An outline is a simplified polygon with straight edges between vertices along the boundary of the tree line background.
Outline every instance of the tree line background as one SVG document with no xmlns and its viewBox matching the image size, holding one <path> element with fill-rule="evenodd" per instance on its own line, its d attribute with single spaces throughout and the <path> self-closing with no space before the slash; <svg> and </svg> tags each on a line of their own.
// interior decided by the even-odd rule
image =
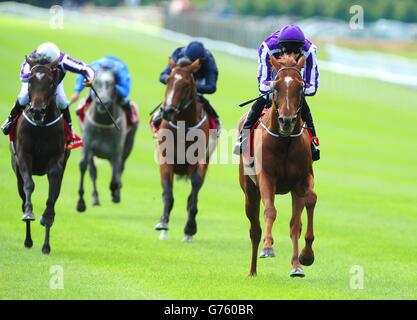
<svg viewBox="0 0 417 320">
<path fill-rule="evenodd" d="M 359 4 L 364 8 L 364 17 L 366 21 L 374 21 L 381 18 L 397 20 L 408 22 L 417 22 L 417 0 L 311 0 L 222 0 L 218 1 L 212 0 L 188 0 L 200 10 L 208 9 L 221 3 L 228 7 L 228 12 L 245 15 L 271 16 L 282 15 L 291 15 L 306 18 L 316 16 L 349 20 L 351 16 L 349 9 L 352 5 Z M 62 1 L 50 0 L 28 0 L 24 1 L 17 1 L 44 7 L 49 7 L 55 4 L 66 4 L 79 5 L 92 4 L 100 6 L 111 6 L 122 5 L 127 1 L 121 0 L 66 0 Z M 141 0 L 140 3 L 144 5 L 158 3 L 167 3 L 167 0 Z"/>
</svg>

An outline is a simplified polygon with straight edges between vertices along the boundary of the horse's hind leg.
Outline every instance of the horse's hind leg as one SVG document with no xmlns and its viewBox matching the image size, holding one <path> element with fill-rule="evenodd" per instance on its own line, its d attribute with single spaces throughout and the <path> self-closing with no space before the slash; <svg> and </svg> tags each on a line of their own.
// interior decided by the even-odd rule
<svg viewBox="0 0 417 320">
<path fill-rule="evenodd" d="M 84 193 L 84 181 L 85 173 L 87 169 L 88 165 L 88 161 L 89 153 L 87 149 L 85 147 L 83 154 L 83 156 L 79 164 L 80 172 L 79 196 L 79 199 L 77 203 L 77 207 L 76 208 L 78 212 L 83 212 L 86 210 L 86 206 L 84 198 L 83 199 Z"/>
<path fill-rule="evenodd" d="M 188 218 L 187 222 L 184 228 L 184 242 L 188 242 L 192 241 L 192 237 L 196 234 L 197 230 L 196 216 L 198 211 L 197 202 L 198 204 L 198 193 L 203 183 L 204 179 L 204 174 L 206 170 L 207 167 L 202 169 L 203 174 L 201 174 L 199 170 L 195 170 L 191 178 L 192 190 L 190 195 L 189 195 L 187 204 Z"/>
<path fill-rule="evenodd" d="M 256 276 L 257 272 L 257 259 L 259 244 L 261 240 L 261 236 L 262 232 L 260 224 L 259 216 L 260 210 L 260 196 L 259 191 L 250 179 L 249 177 L 246 177 L 245 198 L 245 207 L 246 215 L 250 222 L 250 237 L 252 245 L 252 250 L 251 265 L 250 269 L 249 276 Z"/>
<path fill-rule="evenodd" d="M 57 199 L 60 193 L 63 175 L 63 167 L 60 162 L 56 162 L 52 162 L 48 171 L 49 190 L 48 197 L 45 210 L 40 220 L 40 224 L 45 227 L 45 240 L 42 249 L 42 253 L 49 254 L 51 250 L 50 245 L 50 229 L 52 226 L 54 221 L 55 211 L 54 207 Z"/>
<path fill-rule="evenodd" d="M 307 214 L 307 229 L 305 235 L 305 246 L 300 255 L 299 259 L 301 264 L 308 266 L 312 265 L 314 261 L 314 252 L 312 246 L 314 239 L 313 221 L 314 211 L 317 200 L 317 194 L 313 191 L 314 183 L 314 179 L 311 174 L 308 179 L 308 188 L 306 192 L 304 197 Z"/>
<path fill-rule="evenodd" d="M 94 157 L 91 157 L 89 163 L 89 170 L 90 176 L 92 180 L 93 188 L 93 192 L 92 197 L 93 195 L 92 205 L 95 206 L 100 205 L 96 182 L 97 178 L 97 169 L 94 162 Z"/>
<path fill-rule="evenodd" d="M 299 248 L 298 243 L 300 235 L 301 229 L 301 217 L 302 211 L 304 207 L 304 198 L 297 196 L 296 192 L 291 192 L 292 198 L 292 215 L 290 223 L 290 237 L 292 241 L 293 247 L 293 255 L 291 261 L 292 265 L 292 269 L 290 275 L 292 277 L 304 277 L 304 272 L 300 264 L 299 257 Z"/>
<path fill-rule="evenodd" d="M 112 201 L 115 203 L 119 203 L 120 201 L 121 176 L 121 156 L 119 155 L 115 157 L 115 158 L 111 160 L 112 172 L 112 179 L 111 181 L 110 188 L 112 196 Z"/>
</svg>

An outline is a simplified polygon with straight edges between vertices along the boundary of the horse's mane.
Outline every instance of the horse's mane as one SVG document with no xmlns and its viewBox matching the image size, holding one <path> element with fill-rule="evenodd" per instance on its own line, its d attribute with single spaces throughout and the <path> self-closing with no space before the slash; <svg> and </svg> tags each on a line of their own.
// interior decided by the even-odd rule
<svg viewBox="0 0 417 320">
<path fill-rule="evenodd" d="M 285 67 L 293 67 L 297 65 L 297 61 L 291 56 L 287 54 L 285 54 L 279 58 L 279 62 Z"/>
<path fill-rule="evenodd" d="M 177 62 L 177 65 L 182 68 L 183 67 L 185 67 L 192 64 L 192 62 L 189 58 L 185 57 L 180 58 Z"/>
</svg>

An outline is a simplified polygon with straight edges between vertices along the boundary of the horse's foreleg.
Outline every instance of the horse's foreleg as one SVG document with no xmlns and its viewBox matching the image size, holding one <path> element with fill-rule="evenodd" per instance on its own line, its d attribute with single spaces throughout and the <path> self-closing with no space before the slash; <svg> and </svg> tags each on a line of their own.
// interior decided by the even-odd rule
<svg viewBox="0 0 417 320">
<path fill-rule="evenodd" d="M 90 176 L 92 180 L 93 188 L 93 192 L 92 197 L 93 195 L 92 205 L 95 206 L 100 205 L 96 182 L 97 178 L 97 169 L 94 162 L 94 157 L 91 157 L 89 163 L 89 170 Z"/>
<path fill-rule="evenodd" d="M 200 173 L 200 170 L 195 170 L 191 177 L 191 181 L 192 189 L 187 202 L 188 219 L 186 224 L 184 228 L 184 241 L 188 242 L 192 240 L 192 236 L 196 234 L 197 230 L 196 216 L 198 212 L 198 206 L 197 208 L 198 198 L 198 193 L 203 183 L 204 179 L 204 173 Z"/>
<path fill-rule="evenodd" d="M 290 275 L 294 277 L 295 276 L 304 277 L 304 272 L 300 264 L 299 259 L 299 248 L 298 243 L 300 235 L 301 229 L 301 217 L 302 211 L 304 207 L 304 198 L 297 196 L 296 192 L 291 192 L 292 198 L 292 216 L 290 222 L 290 237 L 292 241 L 293 249 L 293 253 L 291 261 L 292 265 L 292 269 Z"/>
<path fill-rule="evenodd" d="M 24 183 L 18 168 L 16 168 L 16 173 L 18 185 L 18 191 L 20 196 L 22 200 L 22 211 L 24 214 L 25 210 L 25 206 L 26 198 L 23 186 Z M 31 225 L 30 227 L 31 220 L 26 220 L 26 235 L 24 243 L 25 248 L 30 248 L 33 246 L 33 242 L 31 236 Z"/>
<path fill-rule="evenodd" d="M 88 165 L 89 152 L 85 149 L 84 148 L 83 156 L 79 164 L 80 174 L 79 195 L 79 199 L 77 203 L 77 207 L 76 208 L 78 212 L 83 212 L 86 210 L 86 206 L 84 198 L 83 199 L 84 193 L 84 181 L 85 173 L 87 169 Z"/>
<path fill-rule="evenodd" d="M 277 212 L 274 202 L 275 198 L 275 194 L 276 184 L 275 180 L 270 177 L 264 177 L 260 176 L 259 183 L 260 192 L 262 201 L 264 205 L 264 217 L 265 221 L 266 231 L 263 248 L 261 254 L 260 258 L 272 257 L 276 257 L 273 249 L 273 239 L 272 232 L 273 224 L 276 218 Z"/>
<path fill-rule="evenodd" d="M 317 194 L 313 191 L 314 183 L 314 179 L 312 175 L 308 176 L 307 184 L 308 186 L 304 196 L 306 209 L 307 213 L 307 229 L 305 235 L 305 246 L 301 253 L 300 257 L 299 257 L 301 264 L 308 266 L 313 264 L 314 260 L 314 254 L 312 246 L 314 239 L 313 221 L 314 211 L 317 200 Z"/>
<path fill-rule="evenodd" d="M 115 158 L 111 160 L 112 172 L 112 179 L 110 184 L 110 188 L 112 196 L 112 201 L 115 203 L 119 203 L 120 201 L 121 175 L 121 164 L 122 160 L 120 155 L 119 155 L 115 157 Z"/>
<path fill-rule="evenodd" d="M 163 213 L 160 219 L 160 222 L 155 226 L 155 230 L 163 231 L 167 231 L 168 229 L 169 217 L 174 203 L 173 192 L 173 169 L 164 165 L 161 169 L 161 182 L 163 190 L 162 196 L 163 204 Z M 160 235 L 164 238 L 163 234 Z"/>
<path fill-rule="evenodd" d="M 45 254 L 49 254 L 51 249 L 50 248 L 50 240 L 49 242 L 50 234 L 50 229 L 53 225 L 55 214 L 55 204 L 58 197 L 60 193 L 63 175 L 63 165 L 59 162 L 51 162 L 47 175 L 48 177 L 49 187 L 48 198 L 46 204 L 46 208 L 41 218 L 40 222 L 45 228 L 45 240 L 41 251 Z"/>
<path fill-rule="evenodd" d="M 33 213 L 33 206 L 31 200 L 32 193 L 34 192 L 35 185 L 32 176 L 32 171 L 31 164 L 32 160 L 31 156 L 27 155 L 26 154 L 25 159 L 21 158 L 19 162 L 19 171 L 21 175 L 21 182 L 18 182 L 18 184 L 22 183 L 21 187 L 19 187 L 19 193 L 22 192 L 21 196 L 24 202 L 23 207 L 23 212 L 22 221 L 34 221 L 35 217 Z"/>
</svg>

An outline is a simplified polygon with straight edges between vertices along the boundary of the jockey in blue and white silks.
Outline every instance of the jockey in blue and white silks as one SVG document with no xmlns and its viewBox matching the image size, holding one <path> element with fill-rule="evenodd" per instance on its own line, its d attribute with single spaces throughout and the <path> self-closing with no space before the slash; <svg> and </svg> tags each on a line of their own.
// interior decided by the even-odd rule
<svg viewBox="0 0 417 320">
<path fill-rule="evenodd" d="M 261 94 L 267 93 L 272 89 L 270 85 L 276 76 L 276 71 L 273 70 L 269 60 L 271 56 L 279 57 L 284 54 L 290 54 L 297 60 L 303 54 L 306 61 L 302 73 L 303 78 L 305 82 L 304 93 L 305 96 L 314 96 L 319 86 L 319 71 L 317 63 L 317 48 L 310 40 L 306 39 L 303 32 L 298 26 L 292 25 L 287 25 L 280 30 L 273 33 L 264 40 L 260 46 L 258 53 L 259 72 L 258 75 L 258 86 Z M 240 136 L 236 144 L 235 153 L 246 150 L 248 140 L 247 134 L 252 127 L 259 118 L 264 108 L 272 98 L 272 93 L 255 101 L 251 108 L 246 119 Z M 304 97 L 301 112 L 302 119 L 306 122 L 307 126 L 311 130 L 313 137 L 312 148 L 313 160 L 318 160 L 320 157 L 319 142 L 316 133 L 310 109 Z"/>
<path fill-rule="evenodd" d="M 59 69 L 58 76 L 56 80 L 57 84 L 56 93 L 56 104 L 63 114 L 63 116 L 72 131 L 71 117 L 69 110 L 69 104 L 64 89 L 64 84 L 63 80 L 67 71 L 79 74 L 83 76 L 84 81 L 87 85 L 91 84 L 94 78 L 95 74 L 94 70 L 81 61 L 75 60 L 68 55 L 60 51 L 56 45 L 49 42 L 41 44 L 37 49 L 30 54 L 29 59 L 41 64 L 50 63 L 58 60 L 58 64 L 57 68 Z M 16 102 L 2 128 L 3 134 L 9 134 L 13 120 L 26 106 L 29 102 L 28 79 L 31 73 L 31 69 L 29 65 L 25 60 L 22 65 L 20 73 L 20 77 L 22 84 L 21 89 Z"/>
<path fill-rule="evenodd" d="M 128 118 L 132 123 L 132 114 L 130 106 L 130 101 L 131 77 L 127 65 L 123 61 L 116 57 L 112 56 L 106 56 L 91 63 L 89 66 L 97 72 L 98 70 L 103 69 L 109 69 L 114 71 L 115 81 L 115 90 L 120 99 L 121 105 L 124 110 L 129 114 Z M 76 101 L 84 88 L 83 78 L 79 75 L 76 80 L 75 88 L 75 92 L 71 98 L 71 103 Z M 91 93 L 87 99 L 87 103 L 91 102 Z"/>
</svg>

